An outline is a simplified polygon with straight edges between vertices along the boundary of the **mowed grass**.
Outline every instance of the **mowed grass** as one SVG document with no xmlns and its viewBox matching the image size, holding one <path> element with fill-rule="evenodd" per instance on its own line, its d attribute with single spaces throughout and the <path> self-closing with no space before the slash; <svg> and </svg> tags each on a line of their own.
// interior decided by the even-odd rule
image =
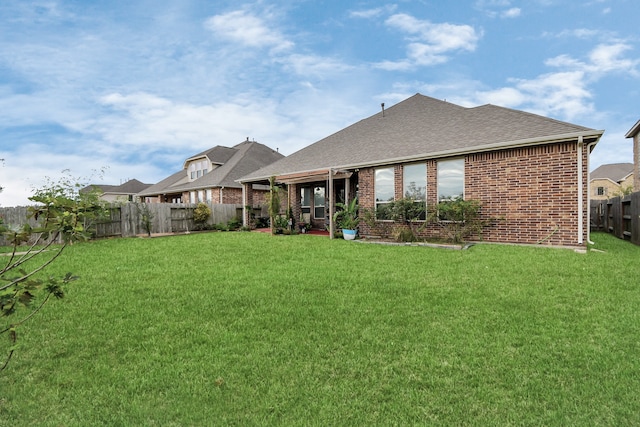
<svg viewBox="0 0 640 427">
<path fill-rule="evenodd" d="M 362 244 L 313 236 L 274 236 L 258 233 L 208 233 L 150 239 L 105 240 L 70 246 L 49 272 L 73 272 L 82 278 L 68 287 L 66 299 L 52 303 L 20 330 L 20 347 L 6 372 L 0 374 L 0 426 L 33 426 L 338 425 L 640 425 L 640 248 L 601 233 L 593 237 L 599 250 L 581 254 L 569 250 L 480 244 L 463 251 L 417 247 Z"/>
</svg>

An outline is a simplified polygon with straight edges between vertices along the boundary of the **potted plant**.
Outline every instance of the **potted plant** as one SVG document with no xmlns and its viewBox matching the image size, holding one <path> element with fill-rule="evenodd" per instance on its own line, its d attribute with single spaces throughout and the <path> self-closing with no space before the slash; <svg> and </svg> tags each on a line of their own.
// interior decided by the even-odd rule
<svg viewBox="0 0 640 427">
<path fill-rule="evenodd" d="M 359 207 L 357 203 L 357 198 L 355 198 L 349 203 L 336 203 L 336 207 L 340 209 L 334 215 L 334 222 L 336 223 L 337 227 L 342 229 L 343 237 L 346 240 L 351 240 L 355 239 L 357 232 L 357 227 L 360 221 L 357 215 Z"/>
</svg>

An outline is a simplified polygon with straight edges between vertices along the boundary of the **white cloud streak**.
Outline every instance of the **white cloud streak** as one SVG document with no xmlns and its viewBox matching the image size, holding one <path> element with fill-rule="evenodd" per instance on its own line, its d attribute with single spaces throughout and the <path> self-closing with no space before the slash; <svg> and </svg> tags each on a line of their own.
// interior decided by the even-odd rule
<svg viewBox="0 0 640 427">
<path fill-rule="evenodd" d="M 388 5 L 381 7 L 369 9 L 361 10 L 355 10 L 350 12 L 349 15 L 350 17 L 355 18 L 368 19 L 377 18 L 386 14 L 393 13 L 397 9 L 397 5 Z"/>
<path fill-rule="evenodd" d="M 216 15 L 210 18 L 205 21 L 205 27 L 221 37 L 240 43 L 245 46 L 259 48 L 265 47 L 274 49 L 278 51 L 290 49 L 294 46 L 294 43 L 288 40 L 278 31 L 273 29 L 262 19 L 245 11 L 240 10 L 222 14 Z"/>
<path fill-rule="evenodd" d="M 394 14 L 384 22 L 388 27 L 408 34 L 407 58 L 399 61 L 385 61 L 375 64 L 379 68 L 390 70 L 404 70 L 419 66 L 430 66 L 445 63 L 450 59 L 450 54 L 459 51 L 474 51 L 481 36 L 474 28 L 468 25 L 459 25 L 447 23 L 432 23 L 426 20 L 420 20 L 408 14 Z"/>
<path fill-rule="evenodd" d="M 638 68 L 640 60 L 625 58 L 624 54 L 632 48 L 628 44 L 615 43 L 597 45 L 587 54 L 585 60 L 580 60 L 568 55 L 561 55 L 544 61 L 547 66 L 560 69 L 559 71 L 546 73 L 532 79 L 510 79 L 514 86 L 485 91 L 476 92 L 475 99 L 482 103 L 490 103 L 515 108 L 525 108 L 539 114 L 560 117 L 566 120 L 573 120 L 577 118 L 585 118 L 595 113 L 596 109 L 593 103 L 593 96 L 589 85 L 608 75 L 623 74 L 639 76 Z"/>
</svg>

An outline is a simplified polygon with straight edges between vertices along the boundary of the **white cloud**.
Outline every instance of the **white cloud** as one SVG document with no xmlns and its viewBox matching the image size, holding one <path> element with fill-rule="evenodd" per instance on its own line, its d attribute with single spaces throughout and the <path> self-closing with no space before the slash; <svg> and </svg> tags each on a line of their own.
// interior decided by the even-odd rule
<svg viewBox="0 0 640 427">
<path fill-rule="evenodd" d="M 377 62 L 379 63 L 373 64 L 375 68 L 381 69 L 389 71 L 405 71 L 414 68 L 414 64 L 408 60 L 392 61 L 386 60 L 388 61 Z"/>
<path fill-rule="evenodd" d="M 240 99 L 208 105 L 195 105 L 182 102 L 175 102 L 149 93 L 140 92 L 125 95 L 114 93 L 101 98 L 103 105 L 112 109 L 112 114 L 98 120 L 96 125 L 103 138 L 114 146 L 123 145 L 145 147 L 149 149 L 206 148 L 216 145 L 227 145 L 241 142 L 246 135 L 252 137 L 254 133 L 277 125 L 279 119 L 273 113 L 274 107 L 263 99 L 258 103 Z"/>
<path fill-rule="evenodd" d="M 94 155 L 83 155 L 79 153 L 63 153 L 46 145 L 30 144 L 21 147 L 17 150 L 12 152 L 0 152 L 0 157 L 5 159 L 4 166 L 0 165 L 0 185 L 5 188 L 0 194 L 0 207 L 13 206 L 23 206 L 33 204 L 28 198 L 35 190 L 46 185 L 48 181 L 57 182 L 66 174 L 62 172 L 68 170 L 71 177 L 78 180 L 79 184 L 118 184 L 134 178 L 151 183 L 158 181 L 167 176 L 167 171 L 152 162 L 142 162 L 133 166 L 124 159 L 120 159 L 116 156 L 108 158 Z M 104 169 L 104 177 L 98 172 Z M 30 171 L 26 177 L 23 171 Z"/>
<path fill-rule="evenodd" d="M 632 49 L 630 45 L 623 43 L 615 43 L 611 44 L 599 44 L 588 54 L 587 61 L 582 61 L 574 58 L 568 55 L 561 55 L 549 59 L 544 63 L 549 66 L 558 67 L 583 71 L 595 79 L 609 73 L 624 73 L 637 76 L 639 73 L 637 68 L 640 63 L 640 59 L 631 59 L 623 57 L 624 53 Z"/>
<path fill-rule="evenodd" d="M 507 10 L 502 12 L 501 15 L 502 17 L 507 18 L 513 18 L 517 17 L 521 15 L 521 9 L 519 8 L 511 8 Z"/>
<path fill-rule="evenodd" d="M 580 60 L 568 55 L 560 55 L 545 61 L 545 65 L 558 69 L 558 71 L 543 74 L 531 79 L 511 79 L 511 86 L 490 90 L 476 90 L 471 98 L 478 103 L 492 103 L 514 108 L 523 108 L 535 113 L 559 118 L 570 121 L 579 118 L 592 120 L 596 110 L 590 85 L 603 77 L 621 73 L 636 76 L 640 75 L 637 69 L 640 60 L 624 58 L 624 53 L 632 48 L 626 44 L 616 43 L 607 45 L 603 44 L 596 46 L 586 55 L 586 59 Z"/>
<path fill-rule="evenodd" d="M 288 40 L 278 31 L 272 28 L 261 18 L 242 10 L 238 10 L 224 14 L 215 15 L 205 21 L 205 27 L 221 37 L 240 43 L 246 46 L 260 48 L 265 47 L 272 48 L 276 50 L 285 50 L 294 46 L 294 43 Z"/>
<path fill-rule="evenodd" d="M 397 5 L 386 5 L 386 6 L 370 9 L 350 11 L 349 16 L 353 18 L 357 18 L 370 19 L 378 17 L 384 14 L 391 13 L 397 9 Z"/>
<path fill-rule="evenodd" d="M 473 27 L 466 25 L 459 25 L 447 23 L 434 24 L 429 21 L 416 19 L 415 17 L 405 14 L 394 14 L 384 22 L 388 27 L 399 30 L 408 34 L 407 58 L 396 62 L 388 61 L 377 63 L 376 67 L 389 70 L 404 70 L 416 66 L 428 66 L 447 62 L 451 53 L 458 51 L 474 51 L 480 36 Z"/>
<path fill-rule="evenodd" d="M 355 69 L 354 67 L 334 58 L 313 55 L 297 54 L 293 54 L 279 59 L 276 61 L 282 63 L 286 69 L 291 70 L 295 73 L 302 76 L 313 76 L 319 78 L 326 78 Z"/>
<path fill-rule="evenodd" d="M 591 101 L 592 95 L 586 87 L 585 74 L 579 71 L 569 71 L 541 75 L 534 79 L 528 80 L 515 80 L 515 88 L 522 93 L 525 104 L 529 110 L 539 114 L 562 118 L 570 121 L 580 117 L 584 117 L 596 111 Z"/>
<path fill-rule="evenodd" d="M 593 117 L 595 109 L 584 73 L 579 71 L 567 71 L 543 74 L 531 79 L 509 79 L 510 85 L 493 89 L 485 89 L 481 83 L 462 79 L 439 85 L 429 85 L 425 87 L 425 91 L 434 95 L 449 94 L 451 102 L 468 107 L 486 104 L 492 104 L 510 108 L 525 110 L 533 113 L 569 121 L 578 118 Z"/>
<path fill-rule="evenodd" d="M 522 11 L 519 7 L 511 7 L 512 1 L 510 0 L 479 0 L 475 2 L 475 7 L 480 10 L 488 16 L 492 18 L 500 17 L 501 18 L 515 18 L 520 16 Z"/>
<path fill-rule="evenodd" d="M 588 55 L 591 62 L 591 72 L 599 74 L 614 72 L 623 72 L 638 75 L 637 67 L 640 62 L 638 59 L 627 59 L 621 57 L 625 52 L 633 49 L 630 45 L 622 43 L 617 43 L 613 44 L 603 44 L 599 45 Z"/>
<path fill-rule="evenodd" d="M 516 88 L 507 87 L 489 91 L 481 92 L 476 95 L 476 99 L 482 104 L 492 104 L 501 106 L 511 108 L 521 105 L 526 99 L 525 94 Z"/>
<path fill-rule="evenodd" d="M 591 39 L 610 40 L 615 39 L 615 35 L 609 31 L 598 30 L 587 28 L 576 28 L 574 29 L 566 29 L 556 33 L 550 32 L 543 32 L 542 35 L 543 38 L 561 38 L 559 39 L 572 38 L 582 39 L 584 40 Z"/>
</svg>

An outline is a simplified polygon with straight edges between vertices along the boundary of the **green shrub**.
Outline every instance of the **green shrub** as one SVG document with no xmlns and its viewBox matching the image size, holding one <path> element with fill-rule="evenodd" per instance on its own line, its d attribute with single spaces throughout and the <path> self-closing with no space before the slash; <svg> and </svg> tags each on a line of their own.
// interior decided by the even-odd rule
<svg viewBox="0 0 640 427">
<path fill-rule="evenodd" d="M 210 207 L 206 204 L 201 202 L 196 207 L 193 213 L 193 217 L 196 229 L 200 230 L 204 230 L 207 222 L 208 222 L 211 216 L 211 211 Z"/>
</svg>

